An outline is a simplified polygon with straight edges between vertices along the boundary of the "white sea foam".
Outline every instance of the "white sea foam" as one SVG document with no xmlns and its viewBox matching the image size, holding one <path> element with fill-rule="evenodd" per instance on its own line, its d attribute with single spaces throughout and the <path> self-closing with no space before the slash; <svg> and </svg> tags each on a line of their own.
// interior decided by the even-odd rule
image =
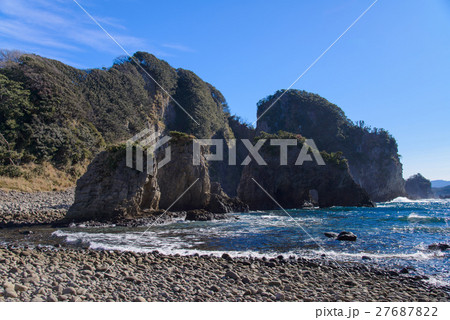
<svg viewBox="0 0 450 320">
<path fill-rule="evenodd" d="M 390 203 L 397 203 L 410 202 L 414 202 L 414 201 L 405 197 L 398 197 L 390 201 L 388 202 Z"/>
<path fill-rule="evenodd" d="M 407 216 L 407 220 L 413 222 L 421 222 L 419 221 L 428 222 L 447 222 L 450 218 L 445 217 L 427 216 L 418 214 L 414 212 L 412 212 Z"/>
<path fill-rule="evenodd" d="M 388 253 L 384 254 L 380 253 L 373 253 L 363 252 L 355 253 L 341 252 L 321 250 L 317 250 L 316 253 L 319 254 L 324 254 L 338 259 L 343 258 L 356 258 L 360 259 L 364 256 L 368 257 L 375 260 L 380 259 L 391 259 L 414 260 L 428 260 L 433 259 L 444 256 L 445 254 L 444 252 L 436 251 L 430 252 L 418 251 L 411 253 Z"/>
<path fill-rule="evenodd" d="M 395 203 L 444 203 L 442 204 L 449 203 L 450 201 L 450 199 L 439 199 L 435 198 L 423 199 L 413 200 L 406 197 L 398 197 L 390 201 L 384 203 L 384 204 Z"/>
<path fill-rule="evenodd" d="M 66 242 L 74 244 L 83 244 L 88 245 L 92 249 L 117 250 L 123 251 L 150 252 L 154 250 L 167 254 L 177 254 L 189 255 L 194 253 L 215 255 L 219 256 L 225 252 L 233 256 L 243 257 L 248 256 L 259 257 L 266 256 L 275 256 L 281 253 L 273 252 L 267 252 L 263 253 L 251 250 L 243 251 L 226 251 L 204 250 L 195 249 L 194 245 L 202 244 L 202 241 L 196 241 L 188 243 L 177 237 L 167 237 L 161 238 L 152 233 L 146 233 L 143 237 L 141 233 L 124 233 L 120 234 L 104 233 L 69 232 L 58 230 L 52 233 L 54 236 L 66 238 Z M 341 252 L 320 249 L 311 251 L 305 250 L 282 253 L 285 255 L 299 257 L 319 257 L 324 254 L 338 260 L 349 258 L 360 259 L 365 256 L 375 259 L 394 259 L 417 260 L 428 260 L 444 256 L 445 252 L 437 251 L 428 252 L 421 250 L 411 253 L 377 253 L 361 252 L 357 253 Z M 310 239 L 306 242 L 311 242 L 320 241 L 320 239 Z"/>
<path fill-rule="evenodd" d="M 420 215 L 414 212 L 408 215 L 408 219 L 431 219 L 429 218 L 433 219 L 434 217 Z"/>
<path fill-rule="evenodd" d="M 450 286 L 450 281 L 438 278 L 439 277 L 429 277 L 429 279 L 424 281 L 434 286 L 441 287 L 446 287 Z"/>
</svg>

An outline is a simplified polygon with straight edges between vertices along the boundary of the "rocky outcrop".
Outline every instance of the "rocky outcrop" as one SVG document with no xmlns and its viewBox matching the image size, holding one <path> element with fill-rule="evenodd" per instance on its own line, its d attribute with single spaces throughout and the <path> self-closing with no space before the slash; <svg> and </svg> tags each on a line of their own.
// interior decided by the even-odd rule
<svg viewBox="0 0 450 320">
<path fill-rule="evenodd" d="M 437 250 L 444 251 L 448 249 L 450 249 L 450 244 L 442 243 L 434 243 L 428 246 L 429 251 L 430 250 Z"/>
<path fill-rule="evenodd" d="M 326 165 L 319 165 L 315 162 L 305 162 L 301 165 L 294 165 L 302 146 L 289 148 L 287 165 L 281 165 L 279 156 L 272 146 L 262 147 L 260 154 L 268 165 L 259 165 L 253 160 L 249 165 L 244 167 L 238 190 L 238 195 L 240 199 L 249 205 L 250 209 L 259 210 L 280 209 L 280 206 L 285 209 L 301 208 L 311 204 L 322 207 L 339 206 L 374 206 L 369 196 L 351 177 L 346 161 L 335 154 L 331 155 L 322 153 Z"/>
<path fill-rule="evenodd" d="M 220 220 L 224 219 L 229 218 L 229 216 L 225 214 L 221 213 L 219 214 L 215 213 L 202 209 L 198 209 L 194 210 L 190 210 L 186 212 L 186 216 L 185 220 L 188 221 L 205 221 Z"/>
<path fill-rule="evenodd" d="M 355 124 L 347 118 L 341 109 L 320 96 L 302 91 L 294 90 L 289 90 L 266 112 L 268 108 L 284 91 L 280 91 L 258 103 L 258 116 L 264 114 L 257 122 L 257 132 L 264 131 L 270 133 L 276 133 L 280 130 L 297 133 L 314 140 L 319 150 L 324 150 L 328 152 L 336 152 L 341 151 L 348 162 L 350 172 L 355 181 L 365 189 L 374 201 L 387 201 L 400 196 L 405 196 L 404 181 L 402 177 L 402 165 L 399 158 L 397 144 L 395 140 L 386 130 L 366 127 L 363 122 Z"/>
<path fill-rule="evenodd" d="M 90 165 L 86 173 L 78 180 L 75 192 L 75 200 L 66 217 L 66 221 L 115 221 L 123 219 L 134 219 L 146 216 L 159 209 L 174 211 L 203 210 L 216 214 L 245 211 L 249 208 L 238 199 L 229 197 L 222 191 L 220 187 L 210 181 L 208 165 L 202 153 L 199 165 L 194 165 L 192 159 L 192 151 L 191 136 L 184 135 L 175 137 L 170 141 L 171 155 L 171 161 L 158 170 L 156 165 L 163 155 L 157 154 L 153 170 L 153 174 L 147 174 L 146 157 L 144 157 L 144 172 L 126 166 L 125 151 L 125 146 L 117 147 L 99 154 Z"/>
<path fill-rule="evenodd" d="M 351 232 L 343 231 L 339 233 L 339 234 L 336 238 L 336 240 L 343 241 L 355 241 L 357 240 L 357 236 L 353 233 Z"/>
<path fill-rule="evenodd" d="M 412 176 L 406 180 L 405 187 L 407 194 L 410 199 L 424 199 L 435 198 L 431 186 L 431 182 L 419 173 L 413 176 Z"/>
<path fill-rule="evenodd" d="M 126 166 L 125 155 L 125 149 L 105 151 L 98 154 L 89 166 L 86 173 L 77 181 L 74 204 L 70 208 L 66 216 L 66 220 L 71 221 L 107 221 L 138 217 L 143 216 L 145 211 L 158 208 L 160 193 L 156 178 L 155 177 Z"/>
</svg>

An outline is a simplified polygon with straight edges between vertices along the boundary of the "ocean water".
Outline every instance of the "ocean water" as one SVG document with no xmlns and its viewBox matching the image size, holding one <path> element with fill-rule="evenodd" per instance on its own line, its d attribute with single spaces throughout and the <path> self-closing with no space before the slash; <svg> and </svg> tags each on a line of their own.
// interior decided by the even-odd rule
<svg viewBox="0 0 450 320">
<path fill-rule="evenodd" d="M 26 240 L 43 245 L 58 242 L 64 242 L 69 245 L 88 247 L 95 249 L 129 250 L 142 252 L 157 250 L 162 253 L 187 255 L 196 253 L 220 255 L 225 252 L 233 256 L 273 257 L 278 255 L 362 262 L 390 268 L 398 271 L 405 267 L 411 267 L 411 274 L 426 275 L 429 282 L 438 285 L 450 285 L 450 251 L 437 251 L 428 249 L 428 245 L 435 243 L 450 243 L 450 200 L 431 200 L 411 201 L 405 198 L 398 198 L 393 201 L 384 203 L 378 203 L 376 208 L 337 207 L 327 209 L 287 210 L 288 214 L 280 210 L 255 212 L 235 214 L 236 219 L 222 221 L 194 222 L 177 221 L 163 225 L 133 228 L 117 227 L 80 227 L 60 229 L 42 228 Z M 324 232 L 351 231 L 359 237 L 355 242 L 342 242 L 325 237 Z M 9 242 L 16 238 L 0 232 L 0 241 Z"/>
<path fill-rule="evenodd" d="M 374 208 L 337 207 L 326 209 L 288 210 L 288 214 L 280 210 L 236 214 L 237 219 L 223 221 L 197 222 L 178 221 L 165 225 L 135 228 L 110 227 L 106 228 L 77 228 L 54 231 L 53 236 L 62 238 L 68 243 L 86 246 L 97 249 L 108 249 L 142 251 L 157 251 L 168 254 L 209 254 L 220 255 L 225 252 L 233 256 L 270 257 L 280 255 L 353 261 L 372 263 L 397 270 L 410 266 L 412 274 L 427 275 L 430 282 L 439 285 L 450 285 L 450 251 L 437 251 L 428 249 L 428 245 L 435 243 L 450 243 L 450 200 L 431 200 L 411 201 L 405 198 L 398 198 L 391 202 L 380 203 Z M 342 242 L 323 236 L 326 231 L 351 231 L 359 237 L 355 242 Z"/>
</svg>

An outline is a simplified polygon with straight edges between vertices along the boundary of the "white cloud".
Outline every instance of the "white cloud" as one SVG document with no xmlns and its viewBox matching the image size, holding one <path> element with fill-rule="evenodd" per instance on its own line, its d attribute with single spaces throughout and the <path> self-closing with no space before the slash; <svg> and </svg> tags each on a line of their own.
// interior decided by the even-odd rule
<svg viewBox="0 0 450 320">
<path fill-rule="evenodd" d="M 62 57 L 66 57 L 66 61 L 81 51 L 88 51 L 93 50 L 119 56 L 125 53 L 71 0 L 0 0 L 0 43 L 20 44 L 16 49 L 25 50 L 29 48 L 37 49 L 33 53 L 54 52 L 60 52 Z M 127 28 L 116 18 L 96 15 L 101 8 L 93 9 L 86 7 L 92 16 L 130 53 L 137 51 L 147 51 L 163 57 L 174 56 L 170 53 L 164 51 L 168 49 L 185 52 L 194 52 L 190 47 L 175 43 L 168 43 L 158 46 L 149 44 L 147 40 L 127 34 Z"/>
<path fill-rule="evenodd" d="M 85 50 L 89 47 L 97 51 L 118 54 L 122 54 L 120 48 L 96 25 L 71 1 L 27 0 L 0 0 L 0 38 L 4 43 L 8 40 L 15 43 L 19 42 L 26 46 L 33 44 L 46 49 L 57 49 L 77 51 Z M 116 38 L 119 43 L 131 52 L 147 47 L 146 40 L 122 33 L 127 29 L 116 19 L 108 17 L 95 17 L 101 24 L 108 28 L 112 36 Z"/>
</svg>

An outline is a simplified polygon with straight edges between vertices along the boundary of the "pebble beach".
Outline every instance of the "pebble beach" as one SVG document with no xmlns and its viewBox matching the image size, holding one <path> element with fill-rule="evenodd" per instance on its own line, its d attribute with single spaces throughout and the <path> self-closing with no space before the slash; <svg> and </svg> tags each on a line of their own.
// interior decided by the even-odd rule
<svg viewBox="0 0 450 320">
<path fill-rule="evenodd" d="M 65 301 L 276 301 L 449 301 L 448 290 L 428 285 L 417 279 L 386 270 L 381 270 L 357 264 L 336 263 L 328 260 L 318 261 L 280 257 L 268 260 L 244 258 L 201 256 L 172 256 L 162 255 L 156 252 L 144 253 L 109 251 L 79 250 L 62 248 L 48 249 L 7 248 L 3 247 L 0 251 L 0 277 L 3 289 L 0 295 L 0 301 L 46 301 L 50 302 Z"/>
<path fill-rule="evenodd" d="M 60 246 L 33 247 L 4 245 L 0 246 L 0 301 L 33 301 L 37 302 L 78 301 L 449 301 L 449 288 L 432 286 L 419 277 L 364 264 L 334 261 L 329 259 L 309 259 L 280 256 L 272 259 L 258 258 L 203 255 L 165 255 L 156 251 L 145 253 L 86 249 Z M 63 192 L 38 193 L 0 192 L 0 212 L 2 228 L 13 228 L 20 232 L 30 225 L 54 223 L 63 217 L 73 200 L 73 189 Z"/>
</svg>

